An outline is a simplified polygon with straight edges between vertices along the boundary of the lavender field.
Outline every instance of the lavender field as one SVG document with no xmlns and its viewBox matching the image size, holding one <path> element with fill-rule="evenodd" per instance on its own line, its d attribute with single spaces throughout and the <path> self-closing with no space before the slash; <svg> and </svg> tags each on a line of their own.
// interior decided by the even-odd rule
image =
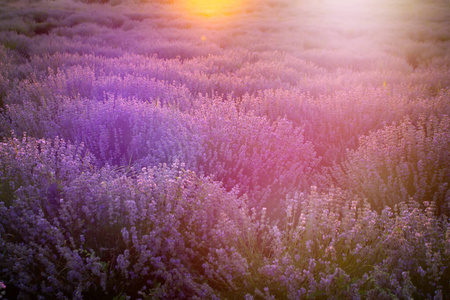
<svg viewBox="0 0 450 300">
<path fill-rule="evenodd" d="M 450 2 L 446 0 L 11 0 L 0 0 L 0 299 L 450 299 Z"/>
</svg>

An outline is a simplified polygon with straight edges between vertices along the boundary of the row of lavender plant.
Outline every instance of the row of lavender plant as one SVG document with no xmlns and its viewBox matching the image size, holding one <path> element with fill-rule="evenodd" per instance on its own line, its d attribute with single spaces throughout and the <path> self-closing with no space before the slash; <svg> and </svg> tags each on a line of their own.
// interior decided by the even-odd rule
<svg viewBox="0 0 450 300">
<path fill-rule="evenodd" d="M 59 299 L 125 296 L 131 297 L 192 298 L 252 297 L 297 299 L 306 297 L 349 298 L 441 298 L 449 293 L 450 225 L 447 218 L 437 216 L 437 206 L 432 203 L 402 202 L 378 212 L 370 208 L 370 204 L 341 190 L 320 194 L 313 188 L 311 194 L 297 193 L 282 203 L 284 215 L 276 225 L 266 218 L 264 208 L 261 212 L 246 209 L 246 203 L 235 194 L 226 192 L 218 183 L 185 170 L 183 165 L 144 168 L 131 176 L 125 171 L 114 171 L 109 165 L 98 170 L 93 164 L 93 158 L 83 146 L 73 146 L 60 139 L 39 140 L 25 136 L 21 138 L 14 137 L 1 144 L 2 166 L 2 199 L 0 203 L 1 272 L 3 278 L 7 278 L 7 294 L 17 292 L 20 297 L 55 297 Z"/>
</svg>

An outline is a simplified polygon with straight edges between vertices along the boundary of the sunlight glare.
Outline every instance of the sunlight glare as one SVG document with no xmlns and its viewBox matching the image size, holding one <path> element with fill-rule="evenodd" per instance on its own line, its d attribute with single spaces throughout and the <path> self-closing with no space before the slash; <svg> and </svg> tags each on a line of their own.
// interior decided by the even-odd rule
<svg viewBox="0 0 450 300">
<path fill-rule="evenodd" d="M 182 9 L 190 15 L 194 16 L 211 17 L 217 17 L 223 15 L 230 15 L 243 4 L 243 0 L 184 0 L 182 5 Z"/>
<path fill-rule="evenodd" d="M 336 30 L 342 30 L 348 32 L 354 31 L 355 32 L 367 30 L 373 30 L 382 26 L 393 20 L 388 17 L 394 17 L 395 11 L 392 4 L 396 0 L 391 1 L 383 0 L 327 0 L 321 3 L 321 7 L 318 10 L 324 23 L 331 25 Z"/>
</svg>

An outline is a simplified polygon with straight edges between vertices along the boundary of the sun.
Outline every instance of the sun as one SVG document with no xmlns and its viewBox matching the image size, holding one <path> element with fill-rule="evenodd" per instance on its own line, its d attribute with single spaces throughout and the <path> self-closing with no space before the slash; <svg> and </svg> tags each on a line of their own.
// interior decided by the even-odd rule
<svg viewBox="0 0 450 300">
<path fill-rule="evenodd" d="M 182 7 L 188 14 L 197 16 L 210 17 L 215 17 L 223 15 L 233 14 L 233 12 L 243 4 L 243 0 L 182 0 L 183 4 Z"/>
</svg>

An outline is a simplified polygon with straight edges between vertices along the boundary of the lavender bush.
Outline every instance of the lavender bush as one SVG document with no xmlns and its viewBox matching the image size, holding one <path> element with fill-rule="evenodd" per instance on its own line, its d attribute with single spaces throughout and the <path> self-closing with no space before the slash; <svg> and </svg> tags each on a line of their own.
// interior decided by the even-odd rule
<svg viewBox="0 0 450 300">
<path fill-rule="evenodd" d="M 125 295 L 135 297 L 140 293 L 150 293 L 154 296 L 166 298 L 185 297 L 191 295 L 210 296 L 216 293 L 205 281 L 205 266 L 209 253 L 214 254 L 238 237 L 240 220 L 245 205 L 232 194 L 228 194 L 217 184 L 183 169 L 183 165 L 165 166 L 143 169 L 130 177 L 128 172 L 115 172 L 110 166 L 98 170 L 89 165 L 89 156 L 83 156 L 75 147 L 63 145 L 61 140 L 55 140 L 55 147 L 50 146 L 51 142 L 23 137 L 22 142 L 15 138 L 2 145 L 2 161 L 12 161 L 16 164 L 14 174 L 11 165 L 2 165 L 2 197 L 7 198 L 1 202 L 1 243 L 3 251 L 1 258 L 1 275 L 7 277 L 21 297 L 32 295 L 40 297 L 73 298 Z M 42 164 L 49 160 L 54 163 Z M 19 181 L 22 186 L 15 186 Z"/>
<path fill-rule="evenodd" d="M 444 116 L 441 120 L 435 117 L 420 120 L 417 125 L 413 125 L 410 120 L 405 120 L 398 126 L 394 125 L 386 127 L 360 140 L 360 146 L 357 150 L 349 152 L 348 159 L 341 168 L 337 168 L 335 177 L 341 186 L 367 199 L 373 206 L 381 210 L 387 205 L 392 206 L 401 202 L 406 202 L 412 199 L 418 202 L 434 202 L 438 213 L 444 212 L 448 216 L 450 205 L 449 173 L 450 163 L 448 155 L 450 150 L 449 135 L 450 125 L 448 116 Z"/>
</svg>

